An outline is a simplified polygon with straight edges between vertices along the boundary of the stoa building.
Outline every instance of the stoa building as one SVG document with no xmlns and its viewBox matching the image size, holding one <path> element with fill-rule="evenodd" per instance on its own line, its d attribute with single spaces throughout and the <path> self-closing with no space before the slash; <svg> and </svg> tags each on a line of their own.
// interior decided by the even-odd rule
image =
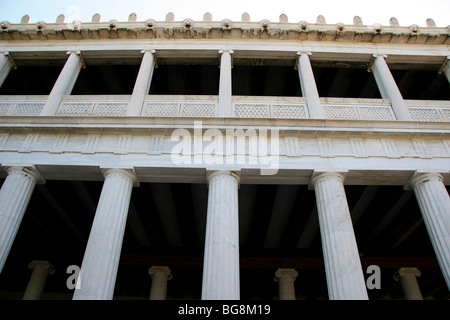
<svg viewBox="0 0 450 320">
<path fill-rule="evenodd" d="M 346 300 L 385 299 L 449 299 L 450 273 L 450 103 L 449 26 L 440 27 L 430 18 L 422 25 L 401 26 L 394 17 L 386 24 L 365 25 L 358 16 L 352 24 L 328 23 L 322 15 L 314 22 L 291 22 L 283 13 L 278 21 L 252 21 L 246 12 L 240 21 L 216 20 L 207 12 L 202 21 L 178 20 L 170 12 L 164 21 L 140 20 L 132 13 L 127 21 L 102 21 L 97 13 L 90 22 L 68 21 L 61 14 L 55 22 L 31 23 L 28 15 L 19 22 L 2 21 L 0 28 L 0 299 L 263 299 Z"/>
</svg>

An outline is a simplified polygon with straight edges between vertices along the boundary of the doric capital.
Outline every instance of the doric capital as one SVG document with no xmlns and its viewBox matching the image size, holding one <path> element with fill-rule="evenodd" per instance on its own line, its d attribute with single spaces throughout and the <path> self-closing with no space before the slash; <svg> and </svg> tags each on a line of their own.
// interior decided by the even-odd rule
<svg viewBox="0 0 450 320">
<path fill-rule="evenodd" d="M 45 183 L 45 179 L 34 165 L 13 165 L 3 164 L 3 166 L 7 167 L 7 173 L 10 174 L 17 173 L 31 177 L 39 184 L 43 184 Z"/>
<path fill-rule="evenodd" d="M 150 274 L 153 279 L 153 276 L 158 273 L 162 274 L 166 276 L 168 280 L 170 280 L 174 277 L 173 276 L 169 267 L 165 266 L 152 266 L 152 267 L 148 269 L 149 276 Z"/>
<path fill-rule="evenodd" d="M 309 187 L 310 191 L 314 189 L 317 182 L 325 180 L 335 180 L 341 182 L 342 184 L 345 180 L 348 170 L 344 169 L 335 169 L 333 170 L 314 170 L 314 171 L 310 180 Z"/>
<path fill-rule="evenodd" d="M 415 275 L 413 276 L 417 277 L 421 276 L 421 272 L 415 267 L 403 267 L 398 270 L 397 271 L 393 276 L 394 280 L 398 281 L 403 277 L 410 275 Z"/>
<path fill-rule="evenodd" d="M 50 274 L 53 274 L 55 271 L 55 269 L 53 265 L 47 261 L 35 260 L 33 260 L 33 261 L 29 263 L 28 268 L 31 269 L 39 268 L 46 271 Z"/>
<path fill-rule="evenodd" d="M 407 182 L 404 187 L 405 190 L 409 190 L 413 189 L 416 185 L 433 180 L 443 182 L 444 178 L 441 172 L 435 171 L 433 172 L 425 172 L 415 171 L 412 175 Z M 444 169 L 442 172 L 445 172 Z"/>
<path fill-rule="evenodd" d="M 139 184 L 137 177 L 137 176 L 134 171 L 134 169 L 120 168 L 102 168 L 103 174 L 106 180 L 109 176 L 117 175 L 128 178 L 132 181 L 134 186 L 138 186 Z"/>
<path fill-rule="evenodd" d="M 221 178 L 223 178 L 232 177 L 237 180 L 237 181 L 239 185 L 240 179 L 240 175 L 239 173 L 235 171 L 225 170 L 210 170 L 212 171 L 207 171 L 207 180 L 208 184 L 212 179 Z"/>
<path fill-rule="evenodd" d="M 290 276 L 292 279 L 292 281 L 295 281 L 298 275 L 298 273 L 295 269 L 291 268 L 279 268 L 275 273 L 274 281 L 278 282 L 278 279 L 286 275 Z"/>
</svg>

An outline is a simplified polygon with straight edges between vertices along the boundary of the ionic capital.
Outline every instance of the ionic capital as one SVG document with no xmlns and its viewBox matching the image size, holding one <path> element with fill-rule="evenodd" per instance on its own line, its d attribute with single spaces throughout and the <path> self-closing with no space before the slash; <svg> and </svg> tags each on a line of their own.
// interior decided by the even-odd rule
<svg viewBox="0 0 450 320">
<path fill-rule="evenodd" d="M 397 271 L 393 276 L 394 280 L 398 281 L 402 278 L 409 275 L 413 275 L 416 277 L 422 276 L 421 275 L 421 273 L 417 268 L 413 267 L 403 267 L 398 270 Z"/>
<path fill-rule="evenodd" d="M 217 52 L 221 55 L 224 53 L 229 53 L 231 55 L 235 52 L 231 49 L 221 49 Z"/>
<path fill-rule="evenodd" d="M 154 275 L 158 273 L 165 275 L 167 278 L 167 280 L 171 280 L 173 277 L 173 276 L 169 267 L 165 266 L 152 266 L 152 267 L 148 269 L 148 271 L 149 275 L 153 278 Z"/>
<path fill-rule="evenodd" d="M 278 282 L 278 278 L 279 279 L 283 276 L 287 275 L 291 277 L 293 282 L 294 281 L 295 281 L 298 275 L 298 273 L 295 269 L 291 268 L 279 268 L 275 273 L 274 281 L 277 282 Z"/>
<path fill-rule="evenodd" d="M 39 268 L 43 270 L 48 272 L 48 274 L 53 274 L 55 271 L 55 269 L 53 265 L 47 261 L 35 260 L 33 260 L 33 261 L 29 263 L 28 268 L 31 269 Z"/>
<path fill-rule="evenodd" d="M 82 68 L 85 69 L 86 67 L 86 65 L 81 52 L 80 50 L 70 50 L 65 53 L 70 56 L 72 53 L 76 55 L 79 59 L 82 65 Z"/>
<path fill-rule="evenodd" d="M 308 50 L 300 50 L 296 52 L 297 56 L 298 57 L 300 57 L 303 53 L 303 55 L 307 54 L 305 55 L 311 56 L 312 54 L 312 52 Z"/>
</svg>

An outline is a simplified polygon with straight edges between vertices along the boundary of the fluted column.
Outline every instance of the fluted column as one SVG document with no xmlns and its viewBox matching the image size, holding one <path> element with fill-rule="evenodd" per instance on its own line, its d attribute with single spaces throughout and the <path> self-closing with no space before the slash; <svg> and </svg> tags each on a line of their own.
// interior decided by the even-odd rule
<svg viewBox="0 0 450 320">
<path fill-rule="evenodd" d="M 42 116 L 50 116 L 55 115 L 57 111 L 61 101 L 62 96 L 70 94 L 76 82 L 79 73 L 83 65 L 82 61 L 80 57 L 80 52 L 72 51 L 68 52 L 69 56 L 62 70 L 49 95 L 41 113 Z"/>
<path fill-rule="evenodd" d="M 132 95 L 128 104 L 127 111 L 127 116 L 139 116 L 141 113 L 145 95 L 149 94 L 155 64 L 154 61 L 154 56 L 155 50 L 142 50 L 143 56 L 140 67 L 135 84 Z"/>
<path fill-rule="evenodd" d="M 307 101 L 307 105 L 310 118 L 315 119 L 325 119 L 326 117 L 324 109 L 320 102 L 320 100 L 314 76 L 312 68 L 309 57 L 312 54 L 309 52 L 301 52 L 297 52 L 298 58 L 298 70 L 301 88 L 303 97 L 305 97 Z"/>
<path fill-rule="evenodd" d="M 170 268 L 166 266 L 152 266 L 148 271 L 152 278 L 152 282 L 150 295 L 149 300 L 166 300 L 167 286 L 167 282 L 172 279 L 172 276 Z"/>
<path fill-rule="evenodd" d="M 220 58 L 220 71 L 219 90 L 219 94 L 218 109 L 217 113 L 219 117 L 231 117 L 233 113 L 232 106 L 232 59 L 231 55 L 233 54 L 233 50 L 219 50 Z"/>
<path fill-rule="evenodd" d="M 1 86 L 8 75 L 11 69 L 12 69 L 12 65 L 10 61 L 9 62 L 8 54 L 10 53 L 4 52 L 0 52 L 0 88 Z"/>
<path fill-rule="evenodd" d="M 443 176 L 439 173 L 415 173 L 409 184 L 413 189 L 422 214 L 423 219 L 442 272 L 448 287 L 450 290 L 450 200 L 449 195 L 443 182 Z"/>
<path fill-rule="evenodd" d="M 125 227 L 129 206 L 133 184 L 136 179 L 134 173 L 123 169 L 108 169 L 105 174 L 105 179 L 85 252 L 79 276 L 81 280 L 81 288 L 75 290 L 73 300 L 111 300 L 113 296 L 119 261 Z"/>
<path fill-rule="evenodd" d="M 30 263 L 28 267 L 33 270 L 26 289 L 24 295 L 22 299 L 25 300 L 39 300 L 43 291 L 47 278 L 49 274 L 53 274 L 55 271 L 54 266 L 47 261 L 34 260 Z"/>
<path fill-rule="evenodd" d="M 373 73 L 378 87 L 381 95 L 383 99 L 390 99 L 394 114 L 398 120 L 413 120 L 406 106 L 405 102 L 399 89 L 396 83 L 384 58 L 385 55 L 374 54 L 374 60 L 371 69 Z"/>
<path fill-rule="evenodd" d="M 336 172 L 316 172 L 313 176 L 311 183 L 315 190 L 323 251 L 324 260 L 329 298 L 331 300 L 364 300 L 368 299 L 365 282 L 354 232 L 343 183 L 344 179 L 343 174 Z"/>
<path fill-rule="evenodd" d="M 416 268 L 401 268 L 395 273 L 394 278 L 396 281 L 400 281 L 403 291 L 406 300 L 411 300 L 424 300 L 423 299 L 416 277 L 419 277 L 421 275 L 420 271 Z"/>
<path fill-rule="evenodd" d="M 294 282 L 298 275 L 298 273 L 295 269 L 287 268 L 280 268 L 275 272 L 275 276 L 274 280 L 278 282 L 279 294 L 279 300 L 296 300 L 296 298 Z"/>
<path fill-rule="evenodd" d="M 13 243 L 36 183 L 41 181 L 39 174 L 35 171 L 29 168 L 19 167 L 11 167 L 7 170 L 8 174 L 0 190 L 0 272 L 1 272 Z"/>
<path fill-rule="evenodd" d="M 209 185 L 207 217 L 207 224 L 206 228 L 203 271 L 202 296 L 202 300 L 237 300 L 240 298 L 239 275 L 239 236 L 238 213 L 238 197 L 239 175 L 231 171 L 214 171 L 208 174 L 207 178 Z"/>
</svg>

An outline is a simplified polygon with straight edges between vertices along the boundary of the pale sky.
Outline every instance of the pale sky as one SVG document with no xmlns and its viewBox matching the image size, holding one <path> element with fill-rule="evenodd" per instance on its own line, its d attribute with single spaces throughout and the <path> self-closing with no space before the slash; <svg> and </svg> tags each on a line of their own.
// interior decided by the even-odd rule
<svg viewBox="0 0 450 320">
<path fill-rule="evenodd" d="M 260 0 L 127 0 L 117 1 L 113 0 L 0 0 L 0 21 L 8 21 L 12 23 L 19 23 L 22 17 L 26 14 L 30 15 L 32 24 L 38 21 L 53 23 L 59 14 L 65 14 L 67 23 L 76 20 L 89 23 L 94 13 L 100 13 L 102 22 L 114 19 L 121 21 L 127 21 L 130 13 L 137 13 L 137 21 L 144 21 L 151 18 L 157 21 L 164 21 L 167 12 L 174 12 L 176 22 L 189 18 L 202 21 L 204 12 L 211 12 L 214 21 L 220 21 L 226 18 L 239 22 L 243 12 L 248 12 L 252 21 L 260 21 L 264 18 L 278 23 L 280 14 L 285 13 L 291 22 L 295 23 L 304 20 L 314 24 L 318 15 L 324 15 L 328 24 L 334 24 L 340 22 L 347 24 L 353 24 L 353 18 L 356 14 L 362 18 L 363 24 L 370 25 L 377 23 L 388 26 L 390 17 L 397 17 L 401 26 L 409 26 L 413 24 L 425 27 L 427 18 L 433 18 L 439 28 L 450 25 L 450 0 L 306 0 L 274 0 L 270 1 Z"/>
</svg>

